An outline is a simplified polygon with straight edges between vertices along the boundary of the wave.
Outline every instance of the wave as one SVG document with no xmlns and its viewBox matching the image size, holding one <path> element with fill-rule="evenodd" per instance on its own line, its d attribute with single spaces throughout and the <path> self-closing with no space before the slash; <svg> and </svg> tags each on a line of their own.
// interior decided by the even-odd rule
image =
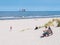
<svg viewBox="0 0 60 45">
<path fill-rule="evenodd" d="M 47 16 L 48 15 L 44 16 L 18 16 L 20 17 L 10 16 L 0 17 L 0 20 L 4 20 L 15 19 L 25 19 L 28 18 L 26 19 L 33 18 L 49 18 L 53 17 L 51 18 L 56 17 L 60 17 L 60 15 L 51 15 Z"/>
</svg>

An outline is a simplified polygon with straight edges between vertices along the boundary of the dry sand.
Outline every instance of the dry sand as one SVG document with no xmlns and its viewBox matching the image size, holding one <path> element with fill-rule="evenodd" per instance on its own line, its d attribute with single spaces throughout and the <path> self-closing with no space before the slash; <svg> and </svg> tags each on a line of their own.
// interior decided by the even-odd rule
<svg viewBox="0 0 60 45">
<path fill-rule="evenodd" d="M 0 20 L 0 45 L 60 45 L 60 34 L 59 36 L 60 32 L 60 27 L 52 27 L 53 33 L 55 33 L 51 36 L 43 38 L 40 38 L 40 37 L 42 34 L 43 32 L 41 31 L 45 29 L 43 28 L 36 30 L 33 29 L 37 26 L 42 26 L 49 21 L 53 19 L 51 18 L 39 18 L 37 19 L 27 19 L 13 20 Z M 12 26 L 12 30 L 10 30 L 10 26 Z"/>
</svg>

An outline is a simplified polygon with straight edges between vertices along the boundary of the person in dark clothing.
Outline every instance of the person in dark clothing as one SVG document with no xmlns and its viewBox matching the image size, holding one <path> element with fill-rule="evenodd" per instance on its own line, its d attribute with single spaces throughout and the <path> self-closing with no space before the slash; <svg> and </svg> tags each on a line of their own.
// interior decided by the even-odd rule
<svg viewBox="0 0 60 45">
<path fill-rule="evenodd" d="M 44 37 L 49 36 L 49 33 L 46 31 L 48 30 L 47 26 L 45 26 L 45 30 L 42 32 L 44 32 L 41 37 L 41 38 Z"/>
<path fill-rule="evenodd" d="M 39 29 L 37 28 L 39 27 L 35 27 L 35 30 Z"/>
<path fill-rule="evenodd" d="M 49 36 L 49 33 L 48 32 L 44 32 L 43 34 L 44 35 L 40 37 L 43 37 Z"/>
<path fill-rule="evenodd" d="M 43 37 L 46 37 L 47 35 L 47 37 L 53 34 L 53 33 L 50 27 L 48 29 L 43 31 L 44 32 L 42 37 L 41 35 L 41 39 Z M 46 26 L 45 28 L 47 28 Z"/>
<path fill-rule="evenodd" d="M 53 33 L 50 27 L 48 28 L 48 32 L 51 36 Z"/>
</svg>

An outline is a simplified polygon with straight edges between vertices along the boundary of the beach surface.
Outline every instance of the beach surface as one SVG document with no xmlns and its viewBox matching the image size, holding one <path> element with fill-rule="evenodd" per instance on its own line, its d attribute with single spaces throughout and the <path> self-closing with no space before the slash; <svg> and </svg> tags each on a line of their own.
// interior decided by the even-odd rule
<svg viewBox="0 0 60 45">
<path fill-rule="evenodd" d="M 47 23 L 47 22 L 52 20 L 54 18 L 38 18 L 34 19 L 26 19 L 12 20 L 0 20 L 0 45 L 60 45 L 60 27 L 52 27 L 53 35 L 52 35 L 48 37 L 40 38 L 41 34 L 42 36 L 43 31 L 41 30 L 44 30 L 44 27 L 40 28 L 36 30 L 34 30 L 36 26 L 45 26 L 43 25 Z M 11 29 L 11 27 L 12 27 L 12 28 Z"/>
</svg>

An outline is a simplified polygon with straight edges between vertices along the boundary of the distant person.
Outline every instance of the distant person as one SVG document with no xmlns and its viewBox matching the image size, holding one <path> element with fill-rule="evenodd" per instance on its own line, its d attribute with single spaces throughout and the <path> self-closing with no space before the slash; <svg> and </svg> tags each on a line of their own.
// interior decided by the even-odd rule
<svg viewBox="0 0 60 45">
<path fill-rule="evenodd" d="M 36 26 L 35 29 L 36 30 L 39 28 Z"/>
<path fill-rule="evenodd" d="M 10 31 L 12 31 L 12 26 L 10 26 Z"/>
</svg>

